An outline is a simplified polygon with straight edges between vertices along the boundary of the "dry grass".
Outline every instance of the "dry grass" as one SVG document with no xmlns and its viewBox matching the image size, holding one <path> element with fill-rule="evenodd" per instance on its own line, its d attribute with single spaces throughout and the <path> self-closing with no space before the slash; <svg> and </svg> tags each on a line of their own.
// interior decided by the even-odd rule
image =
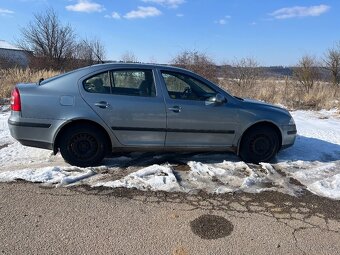
<svg viewBox="0 0 340 255">
<path fill-rule="evenodd" d="M 36 82 L 41 78 L 48 78 L 54 76 L 58 74 L 58 72 L 49 70 L 39 70 L 39 71 L 28 68 L 24 69 L 16 68 L 12 68 L 8 69 L 0 69 L 0 98 L 8 98 L 10 97 L 12 88 L 18 83 L 23 83 Z"/>
<path fill-rule="evenodd" d="M 290 109 L 327 109 L 336 108 L 340 109 L 340 87 L 335 87 L 328 83 L 318 81 L 308 94 L 298 85 L 297 81 L 290 78 L 280 79 L 268 78 L 270 79 L 259 80 L 253 87 L 240 87 L 230 79 L 223 79 L 219 80 L 219 84 L 236 96 L 253 98 L 271 103 L 284 105 Z M 28 68 L 26 69 L 13 68 L 11 69 L 0 69 L 0 98 L 9 98 L 14 84 L 21 83 L 36 82 L 41 78 L 48 78 L 57 75 L 59 72 L 48 70 L 36 70 Z"/>
<path fill-rule="evenodd" d="M 292 109 L 311 109 L 315 110 L 336 108 L 340 109 L 340 87 L 334 87 L 332 84 L 324 82 L 317 82 L 313 88 L 308 93 L 300 86 L 299 86 L 297 81 L 291 78 L 281 79 L 268 78 L 266 79 L 257 81 L 253 87 L 245 88 L 239 87 L 236 83 L 231 80 L 226 79 L 220 80 L 220 85 L 225 88 L 235 96 L 252 98 L 275 104 L 280 104 Z"/>
</svg>

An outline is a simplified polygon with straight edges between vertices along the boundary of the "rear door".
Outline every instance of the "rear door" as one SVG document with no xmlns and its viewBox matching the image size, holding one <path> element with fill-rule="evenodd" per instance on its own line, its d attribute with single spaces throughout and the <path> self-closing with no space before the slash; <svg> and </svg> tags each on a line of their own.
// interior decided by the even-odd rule
<svg viewBox="0 0 340 255">
<path fill-rule="evenodd" d="M 165 142 L 166 116 L 164 100 L 162 94 L 156 86 L 153 69 L 126 69 L 125 69 L 113 70 L 102 72 L 85 79 L 82 85 L 82 95 L 85 100 L 90 106 L 104 121 L 111 129 L 121 144 L 127 146 L 150 146 L 163 147 Z"/>
</svg>

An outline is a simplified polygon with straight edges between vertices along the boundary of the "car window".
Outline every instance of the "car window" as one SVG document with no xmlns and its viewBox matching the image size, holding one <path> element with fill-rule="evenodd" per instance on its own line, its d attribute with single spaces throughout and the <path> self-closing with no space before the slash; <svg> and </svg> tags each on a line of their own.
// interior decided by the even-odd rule
<svg viewBox="0 0 340 255">
<path fill-rule="evenodd" d="M 199 100 L 204 101 L 209 98 L 216 95 L 216 92 L 210 87 L 204 83 L 190 76 L 181 73 L 162 71 L 162 76 L 166 85 L 168 92 L 169 96 L 174 99 L 195 100 Z"/>
<path fill-rule="evenodd" d="M 111 89 L 109 72 L 105 72 L 103 73 L 97 74 L 85 80 L 83 84 L 86 91 L 92 93 L 97 93 L 110 94 Z"/>
<path fill-rule="evenodd" d="M 152 70 L 119 70 L 117 71 L 112 71 L 112 93 L 122 95 L 139 96 L 143 96 L 152 97 L 156 96 L 156 92 L 153 74 Z"/>
</svg>

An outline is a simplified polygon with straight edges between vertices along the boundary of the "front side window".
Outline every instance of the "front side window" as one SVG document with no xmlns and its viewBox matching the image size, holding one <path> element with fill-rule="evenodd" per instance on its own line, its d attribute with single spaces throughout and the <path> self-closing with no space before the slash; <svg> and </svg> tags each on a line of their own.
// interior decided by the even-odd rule
<svg viewBox="0 0 340 255">
<path fill-rule="evenodd" d="M 162 76 L 166 85 L 168 92 L 169 96 L 174 99 L 198 100 L 203 101 L 207 100 L 207 99 L 216 95 L 216 92 L 210 87 L 204 83 L 190 76 L 183 74 L 174 72 L 162 71 Z"/>
<path fill-rule="evenodd" d="M 152 97 L 156 96 L 156 92 L 153 74 L 151 70 L 119 70 L 117 71 L 112 71 L 112 93 L 122 95 L 139 96 L 143 96 Z"/>
</svg>

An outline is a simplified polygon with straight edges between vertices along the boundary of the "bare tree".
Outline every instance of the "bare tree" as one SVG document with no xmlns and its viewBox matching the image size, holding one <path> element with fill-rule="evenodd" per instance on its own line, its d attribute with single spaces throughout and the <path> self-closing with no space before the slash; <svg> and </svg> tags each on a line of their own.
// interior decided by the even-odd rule
<svg viewBox="0 0 340 255">
<path fill-rule="evenodd" d="M 129 63 L 137 63 L 138 61 L 137 57 L 136 56 L 132 51 L 126 51 L 126 52 L 122 54 L 121 59 L 122 62 Z"/>
<path fill-rule="evenodd" d="M 245 58 L 237 59 L 232 63 L 231 74 L 233 78 L 234 83 L 239 87 L 243 89 L 249 89 L 255 86 L 260 76 L 261 72 L 259 67 L 259 63 L 252 57 L 247 57 Z"/>
<path fill-rule="evenodd" d="M 89 65 L 101 63 L 104 61 L 105 57 L 105 48 L 102 43 L 99 39 L 96 38 L 91 40 L 87 39 L 81 40 L 77 45 L 76 49 L 74 53 L 74 59 L 79 62 L 83 65 Z"/>
<path fill-rule="evenodd" d="M 213 60 L 204 53 L 196 51 L 185 50 L 172 59 L 171 64 L 183 68 L 190 70 L 201 75 L 207 79 L 212 81 L 216 83 L 218 81 L 217 76 L 217 69 L 216 65 Z"/>
<path fill-rule="evenodd" d="M 332 82 L 334 86 L 339 86 L 340 84 L 340 42 L 338 42 L 336 46 L 327 50 L 325 54 L 325 56 L 323 60 L 324 65 L 323 67 L 331 73 L 332 78 Z"/>
<path fill-rule="evenodd" d="M 314 85 L 316 80 L 318 79 L 320 75 L 318 65 L 316 60 L 315 57 L 314 57 L 307 55 L 303 55 L 299 61 L 298 65 L 293 70 L 293 74 L 294 76 L 297 80 L 299 84 L 308 94 L 311 89 L 312 89 Z"/>
<path fill-rule="evenodd" d="M 72 57 L 75 46 L 75 34 L 70 25 L 62 25 L 56 13 L 53 9 L 49 9 L 43 13 L 35 14 L 33 20 L 25 27 L 21 29 L 22 36 L 22 40 L 18 43 L 21 48 L 28 51 L 33 52 L 34 56 L 39 58 L 45 62 L 44 64 L 56 69 L 64 69 L 66 60 Z"/>
</svg>

